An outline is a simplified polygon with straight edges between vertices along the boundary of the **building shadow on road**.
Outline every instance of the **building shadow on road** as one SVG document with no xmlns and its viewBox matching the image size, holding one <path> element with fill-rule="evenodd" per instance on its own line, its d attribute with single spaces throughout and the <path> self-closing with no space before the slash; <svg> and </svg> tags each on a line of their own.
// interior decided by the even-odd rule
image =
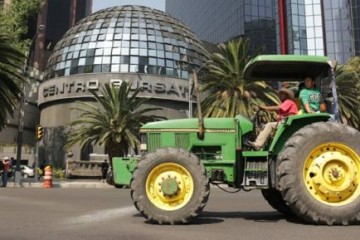
<svg viewBox="0 0 360 240">
<path fill-rule="evenodd" d="M 268 223 L 269 222 L 277 222 L 283 220 L 293 223 L 297 224 L 298 223 L 305 224 L 295 217 L 287 217 L 281 214 L 276 211 L 266 212 L 239 212 L 241 211 L 233 212 L 221 212 L 203 211 L 199 216 L 189 223 L 189 225 L 199 225 L 216 224 L 224 222 L 227 219 L 243 219 L 251 221 Z M 135 214 L 134 217 L 142 217 L 141 214 Z M 144 221 L 149 224 L 154 224 L 154 222 L 150 221 Z"/>
<path fill-rule="evenodd" d="M 196 218 L 192 221 L 189 223 L 184 225 L 204 225 L 209 224 L 220 223 L 224 221 L 224 219 L 212 217 L 202 217 L 202 215 L 200 215 L 200 216 Z M 151 224 L 158 225 L 158 223 L 148 220 L 143 221 L 148 224 Z M 134 214 L 133 217 L 137 217 L 142 218 L 144 217 L 140 214 Z"/>
<path fill-rule="evenodd" d="M 281 220 L 284 220 L 290 222 L 296 223 L 300 222 L 297 218 L 293 217 L 287 217 L 281 214 L 276 211 L 264 212 L 245 212 L 241 211 L 231 212 L 217 212 L 205 211 L 201 213 L 201 214 L 198 218 L 198 223 L 195 224 L 206 224 L 211 219 L 214 221 L 221 222 L 225 220 L 226 219 L 242 219 L 249 220 L 257 222 L 277 222 Z"/>
</svg>

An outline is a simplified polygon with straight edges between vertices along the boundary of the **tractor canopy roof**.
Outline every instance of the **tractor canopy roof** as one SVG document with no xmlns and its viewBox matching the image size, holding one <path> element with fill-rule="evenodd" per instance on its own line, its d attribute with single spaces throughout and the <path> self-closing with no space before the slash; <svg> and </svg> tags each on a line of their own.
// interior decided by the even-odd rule
<svg viewBox="0 0 360 240">
<path fill-rule="evenodd" d="M 309 76 L 315 78 L 319 76 L 325 77 L 329 74 L 331 67 L 327 57 L 321 56 L 295 55 L 259 55 L 250 61 L 246 66 L 244 70 L 244 79 L 252 81 L 303 81 L 305 77 Z"/>
</svg>

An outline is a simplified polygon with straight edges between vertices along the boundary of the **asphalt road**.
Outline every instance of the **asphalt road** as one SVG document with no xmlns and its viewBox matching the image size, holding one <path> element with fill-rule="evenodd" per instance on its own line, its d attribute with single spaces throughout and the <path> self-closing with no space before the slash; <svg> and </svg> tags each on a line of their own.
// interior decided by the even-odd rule
<svg viewBox="0 0 360 240">
<path fill-rule="evenodd" d="M 124 240 L 129 239 L 134 240 L 139 239 L 170 240 L 199 239 L 214 240 L 224 239 L 228 240 L 235 239 L 257 240 L 262 239 L 272 240 L 279 239 L 344 239 L 349 240 L 360 238 L 360 226 L 316 226 L 303 224 L 295 219 L 286 219 L 271 208 L 257 191 L 247 193 L 243 192 L 232 194 L 225 193 L 215 188 L 211 189 L 210 199 L 203 213 L 196 221 L 189 225 L 171 226 L 161 226 L 147 223 L 143 217 L 138 214 L 131 201 L 128 189 L 60 189 L 9 188 L 0 190 L 0 240 L 45 239 L 84 239 L 88 240 L 119 239 Z"/>
</svg>

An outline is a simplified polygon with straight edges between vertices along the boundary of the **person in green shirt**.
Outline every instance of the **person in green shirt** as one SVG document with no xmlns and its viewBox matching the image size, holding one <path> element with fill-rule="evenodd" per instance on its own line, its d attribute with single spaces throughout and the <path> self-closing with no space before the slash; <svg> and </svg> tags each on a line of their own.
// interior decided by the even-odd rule
<svg viewBox="0 0 360 240">
<path fill-rule="evenodd" d="M 305 88 L 303 88 L 300 92 L 299 96 L 301 104 L 301 111 L 304 113 L 316 113 L 320 112 L 320 107 L 321 95 L 319 90 L 315 88 L 315 81 L 310 77 L 306 77 L 305 80 Z"/>
</svg>

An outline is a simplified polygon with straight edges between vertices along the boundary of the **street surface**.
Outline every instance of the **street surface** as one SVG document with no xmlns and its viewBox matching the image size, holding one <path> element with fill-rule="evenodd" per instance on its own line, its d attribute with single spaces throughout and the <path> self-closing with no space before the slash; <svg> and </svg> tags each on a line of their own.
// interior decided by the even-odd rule
<svg viewBox="0 0 360 240">
<path fill-rule="evenodd" d="M 83 188 L 79 189 L 71 188 L 64 189 L 60 188 L 47 189 L 35 188 L 0 188 L 0 240 L 45 239 L 71 239 L 101 240 L 105 239 L 138 240 L 169 240 L 200 239 L 213 240 L 224 239 L 228 240 L 235 239 L 257 240 L 264 239 L 270 240 L 287 239 L 342 239 L 346 240 L 359 239 L 360 235 L 360 226 L 316 226 L 303 224 L 295 219 L 286 219 L 271 208 L 267 204 L 258 191 L 248 192 L 242 192 L 234 194 L 225 193 L 215 187 L 211 189 L 210 199 L 203 213 L 196 221 L 189 225 L 171 226 L 162 226 L 147 223 L 144 218 L 139 215 L 133 206 L 130 196 L 129 189 L 115 189 L 109 188 L 97 189 Z"/>
</svg>

